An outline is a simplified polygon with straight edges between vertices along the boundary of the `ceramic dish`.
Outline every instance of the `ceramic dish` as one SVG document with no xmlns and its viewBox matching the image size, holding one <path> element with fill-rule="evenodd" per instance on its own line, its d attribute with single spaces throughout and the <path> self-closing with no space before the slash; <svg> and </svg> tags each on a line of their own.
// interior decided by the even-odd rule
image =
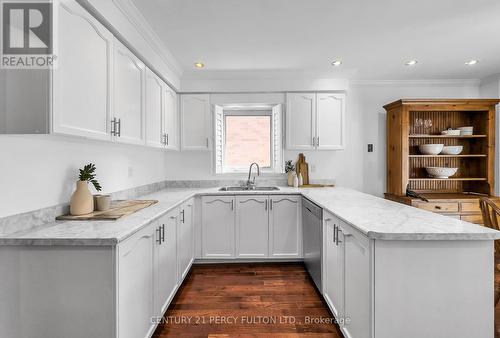
<svg viewBox="0 0 500 338">
<path fill-rule="evenodd" d="M 444 146 L 444 144 L 423 144 L 418 146 L 420 153 L 424 155 L 435 155 L 439 154 L 442 150 Z"/>
<path fill-rule="evenodd" d="M 445 155 L 456 155 L 460 154 L 463 150 L 463 146 L 459 145 L 460 146 L 444 146 L 440 154 Z"/>
<path fill-rule="evenodd" d="M 465 126 L 467 127 L 462 127 L 458 128 L 461 132 L 460 136 L 461 135 L 465 135 L 463 136 L 472 135 L 473 135 L 473 127 L 471 126 Z"/>
<path fill-rule="evenodd" d="M 450 127 L 450 129 L 442 131 L 441 133 L 442 135 L 451 136 L 456 136 L 461 135 L 461 130 L 459 129 L 451 129 Z"/>
<path fill-rule="evenodd" d="M 425 167 L 426 170 L 428 174 L 434 178 L 448 178 L 453 175 L 457 173 L 458 168 L 438 167 Z"/>
</svg>

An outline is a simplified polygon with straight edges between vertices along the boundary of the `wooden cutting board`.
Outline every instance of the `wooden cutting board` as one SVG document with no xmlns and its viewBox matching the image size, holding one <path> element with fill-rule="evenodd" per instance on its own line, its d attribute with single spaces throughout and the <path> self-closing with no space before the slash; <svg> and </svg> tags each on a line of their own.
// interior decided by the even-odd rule
<svg viewBox="0 0 500 338">
<path fill-rule="evenodd" d="M 299 153 L 299 158 L 296 164 L 296 169 L 297 175 L 302 174 L 303 181 L 303 185 L 308 185 L 309 183 L 309 179 L 308 164 L 305 160 L 305 157 L 303 153 Z"/>
<path fill-rule="evenodd" d="M 112 201 L 111 204 L 110 209 L 106 211 L 95 211 L 92 213 L 78 216 L 70 215 L 63 215 L 56 217 L 56 220 L 61 220 L 88 221 L 107 220 L 114 221 L 148 207 L 159 202 L 156 200 L 118 200 L 116 201 Z"/>
</svg>

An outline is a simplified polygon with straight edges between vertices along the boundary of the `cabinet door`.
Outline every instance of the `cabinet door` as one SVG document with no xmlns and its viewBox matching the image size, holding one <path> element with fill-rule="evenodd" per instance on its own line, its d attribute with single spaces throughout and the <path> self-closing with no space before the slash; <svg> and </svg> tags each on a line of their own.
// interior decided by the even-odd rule
<svg viewBox="0 0 500 338">
<path fill-rule="evenodd" d="M 161 217 L 157 225 L 159 225 L 161 241 L 157 246 L 158 247 L 157 270 L 157 289 L 157 314 L 162 315 L 164 314 L 174 295 L 178 285 L 177 256 L 177 230 L 178 212 L 177 210 Z"/>
<path fill-rule="evenodd" d="M 321 93 L 317 95 L 317 131 L 316 148 L 329 150 L 344 149 L 345 145 L 345 94 L 337 93 Z"/>
<path fill-rule="evenodd" d="M 176 93 L 169 87 L 165 85 L 164 94 L 165 101 L 164 112 L 164 122 L 165 144 L 165 148 L 173 150 L 178 150 L 178 98 Z"/>
<path fill-rule="evenodd" d="M 269 219 L 268 214 L 269 202 L 267 196 L 257 195 L 253 196 L 236 196 L 236 256 L 239 258 L 263 258 L 268 257 L 268 251 L 269 241 L 268 237 L 269 231 Z"/>
<path fill-rule="evenodd" d="M 235 209 L 233 196 L 206 196 L 202 198 L 202 257 L 215 259 L 220 258 L 225 259 L 234 257 L 234 245 Z"/>
<path fill-rule="evenodd" d="M 112 34 L 84 9 L 74 1 L 62 0 L 59 4 L 59 15 L 58 22 L 60 29 L 57 30 L 59 44 L 58 51 L 58 68 L 53 70 L 53 113 L 52 132 L 87 137 L 98 139 L 110 139 L 112 66 L 113 38 Z"/>
<path fill-rule="evenodd" d="M 344 279 L 343 283 L 344 291 L 344 315 L 346 322 L 343 328 L 349 337 L 370 337 L 371 327 L 371 298 L 370 259 L 370 249 L 369 240 L 365 237 L 354 232 L 352 228 L 341 222 L 339 234 L 339 241 L 343 242 L 344 258 Z"/>
<path fill-rule="evenodd" d="M 324 247 L 323 272 L 323 289 L 324 297 L 337 320 L 341 318 L 343 313 L 343 287 L 342 283 L 344 275 L 343 274 L 343 244 L 340 238 L 337 244 L 335 230 L 340 223 L 337 217 L 325 212 L 324 219 L 324 233 L 323 237 Z"/>
<path fill-rule="evenodd" d="M 301 212 L 300 203 L 301 199 L 300 196 L 286 195 L 272 195 L 269 197 L 270 203 L 270 223 L 269 232 L 270 256 L 279 258 L 298 257 L 302 257 L 302 231 L 300 219 L 301 219 L 300 212 Z"/>
<path fill-rule="evenodd" d="M 316 118 L 316 95 L 309 93 L 289 93 L 287 96 L 286 119 L 286 148 L 290 150 L 302 150 L 313 149 L 314 145 Z"/>
<path fill-rule="evenodd" d="M 194 255 L 194 250 L 193 252 L 194 244 L 193 217 L 193 200 L 190 200 L 182 205 L 180 212 L 179 219 L 179 231 L 178 229 L 179 237 L 178 245 L 179 249 L 179 257 L 178 261 L 179 269 L 179 277 L 181 281 L 185 278 L 190 268 L 193 261 Z"/>
<path fill-rule="evenodd" d="M 181 141 L 182 150 L 209 150 L 210 120 L 210 114 L 209 95 L 181 95 L 181 129 L 182 143 Z"/>
<path fill-rule="evenodd" d="M 127 338 L 150 337 L 154 328 L 151 319 L 155 314 L 155 255 L 158 225 L 155 223 L 150 226 L 146 227 L 118 246 L 118 336 L 121 338 Z"/>
<path fill-rule="evenodd" d="M 146 138 L 146 145 L 156 147 L 163 147 L 162 131 L 163 97 L 164 82 L 155 74 L 151 70 L 147 69 L 146 74 L 146 99 L 145 120 L 146 130 L 145 134 Z"/>
<path fill-rule="evenodd" d="M 144 129 L 144 125 L 145 67 L 143 63 L 125 46 L 115 39 L 114 58 L 114 95 L 113 99 L 114 103 L 114 117 L 120 120 L 115 131 L 118 133 L 117 141 L 126 143 L 141 144 L 145 144 Z"/>
</svg>

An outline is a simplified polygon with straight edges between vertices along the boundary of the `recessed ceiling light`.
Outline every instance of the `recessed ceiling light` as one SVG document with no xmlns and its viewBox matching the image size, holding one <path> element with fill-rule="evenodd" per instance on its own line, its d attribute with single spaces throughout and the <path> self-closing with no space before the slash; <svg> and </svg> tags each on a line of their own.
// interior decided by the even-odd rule
<svg viewBox="0 0 500 338">
<path fill-rule="evenodd" d="M 205 66 L 204 64 L 200 62 L 197 62 L 194 64 L 196 68 L 200 68 L 200 69 L 205 67 Z"/>
<path fill-rule="evenodd" d="M 342 63 L 342 61 L 340 60 L 335 60 L 331 62 L 331 65 L 336 66 L 340 66 Z"/>
<path fill-rule="evenodd" d="M 475 65 L 480 61 L 473 59 L 471 60 L 470 60 L 466 62 L 465 61 L 465 65 L 469 65 L 467 66 L 474 65 Z"/>
<path fill-rule="evenodd" d="M 412 59 L 414 60 L 409 60 L 405 62 L 405 65 L 408 66 L 413 66 L 417 64 L 418 62 L 419 61 Z"/>
</svg>

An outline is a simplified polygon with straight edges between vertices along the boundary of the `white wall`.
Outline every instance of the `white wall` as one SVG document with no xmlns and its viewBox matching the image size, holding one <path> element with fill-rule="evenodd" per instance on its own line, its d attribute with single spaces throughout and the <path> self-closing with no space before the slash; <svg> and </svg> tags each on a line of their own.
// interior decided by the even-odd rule
<svg viewBox="0 0 500 338">
<path fill-rule="evenodd" d="M 383 197 L 385 189 L 386 161 L 385 152 L 386 138 L 385 127 L 386 119 L 383 105 L 401 98 L 477 98 L 479 93 L 478 83 L 473 81 L 457 82 L 452 81 L 438 82 L 375 82 L 353 83 L 347 92 L 347 119 L 346 123 L 347 133 L 346 149 L 341 151 L 303 151 L 310 166 L 310 172 L 311 179 L 335 179 L 337 185 L 350 187 Z M 211 152 L 183 152 L 181 153 L 167 153 L 165 158 L 169 169 L 167 175 L 168 179 L 214 179 L 222 176 L 215 176 L 211 171 Z M 250 102 L 271 103 L 285 103 L 285 94 L 273 93 L 275 94 L 211 94 L 211 103 L 246 103 Z M 299 151 L 285 151 L 284 158 L 296 160 Z M 367 143 L 374 144 L 374 153 L 367 153 Z"/>
<path fill-rule="evenodd" d="M 78 169 L 90 162 L 95 163 L 97 168 L 97 177 L 103 188 L 103 192 L 112 192 L 164 180 L 166 176 L 167 164 L 164 160 L 164 153 L 160 150 L 151 149 L 143 147 L 119 145 L 82 139 L 45 135 L 22 136 L 14 135 L 0 135 L 0 185 L 2 193 L 0 195 L 0 218 L 6 216 L 51 206 L 63 203 L 68 203 L 78 177 Z M 129 176 L 129 167 L 131 171 Z"/>
</svg>

